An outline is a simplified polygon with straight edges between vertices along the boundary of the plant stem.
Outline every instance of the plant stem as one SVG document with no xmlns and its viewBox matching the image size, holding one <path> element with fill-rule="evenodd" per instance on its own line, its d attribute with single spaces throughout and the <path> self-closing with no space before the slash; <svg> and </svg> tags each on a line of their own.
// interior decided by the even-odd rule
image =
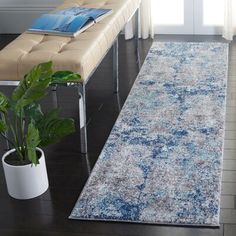
<svg viewBox="0 0 236 236">
<path fill-rule="evenodd" d="M 25 149 L 26 151 L 26 146 L 24 142 L 25 139 L 24 136 L 23 120 L 23 111 L 21 108 L 20 112 L 19 123 L 19 130 L 18 130 L 21 141 L 21 147 L 22 153 L 24 157 L 24 160 L 28 159 L 27 158 L 26 152 Z"/>
<path fill-rule="evenodd" d="M 17 136 L 15 132 L 13 127 L 10 122 L 7 114 L 5 112 L 3 118 L 5 122 L 10 129 L 11 132 L 13 136 L 14 142 L 9 139 L 8 138 L 7 136 L 1 133 L 2 136 L 11 143 L 13 147 L 14 147 L 21 162 L 23 162 L 24 158 L 24 157 L 20 149 L 19 140 L 18 142 Z M 17 130 L 16 131 L 17 133 Z"/>
<path fill-rule="evenodd" d="M 21 162 L 23 162 L 24 158 L 23 154 L 21 152 L 21 148 L 19 142 L 17 138 L 17 136 L 12 125 L 9 123 L 8 126 L 9 126 L 13 136 L 15 143 L 15 148 Z"/>
<path fill-rule="evenodd" d="M 23 161 L 23 157 L 21 152 L 18 147 L 17 144 L 13 143 L 12 141 L 7 138 L 7 136 L 2 133 L 0 133 L 0 135 L 4 138 L 10 143 L 11 143 L 11 144 L 15 149 L 17 153 L 20 158 L 21 161 Z"/>
<path fill-rule="evenodd" d="M 19 137 L 18 133 L 19 135 L 18 121 L 18 119 L 16 115 L 14 115 L 14 122 L 15 130 L 14 128 L 15 134 L 15 139 L 18 146 L 19 147 L 21 147 Z"/>
<path fill-rule="evenodd" d="M 26 159 L 27 156 L 27 149 L 26 138 L 24 134 L 25 134 L 25 119 L 23 118 L 21 122 L 21 127 L 22 139 L 22 143 L 24 147 L 24 155 Z"/>
</svg>

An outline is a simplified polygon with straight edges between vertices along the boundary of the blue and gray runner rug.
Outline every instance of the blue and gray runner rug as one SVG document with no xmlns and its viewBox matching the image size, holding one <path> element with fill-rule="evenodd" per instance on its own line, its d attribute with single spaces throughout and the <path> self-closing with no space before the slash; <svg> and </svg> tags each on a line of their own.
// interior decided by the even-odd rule
<svg viewBox="0 0 236 236">
<path fill-rule="evenodd" d="M 155 42 L 151 48 L 138 77 L 116 122 L 100 156 L 71 214 L 70 219 L 132 222 L 143 223 L 206 226 L 219 226 L 221 176 L 223 157 L 223 148 L 228 58 L 228 45 L 221 43 L 159 43 Z"/>
</svg>

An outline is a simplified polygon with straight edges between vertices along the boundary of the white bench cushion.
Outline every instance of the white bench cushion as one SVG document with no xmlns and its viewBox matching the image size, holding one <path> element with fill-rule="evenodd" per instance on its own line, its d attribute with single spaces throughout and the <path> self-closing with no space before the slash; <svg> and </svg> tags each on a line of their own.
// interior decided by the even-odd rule
<svg viewBox="0 0 236 236">
<path fill-rule="evenodd" d="M 54 70 L 69 70 L 80 73 L 84 81 L 87 80 L 92 71 L 95 69 L 108 50 L 119 33 L 138 7 L 141 0 L 68 0 L 58 7 L 59 9 L 75 6 L 102 8 L 106 8 L 114 10 L 112 14 L 74 38 L 57 36 L 52 36 L 37 34 L 24 33 L 0 51 L 0 80 L 19 80 L 34 66 L 40 63 L 52 60 L 53 62 Z"/>
</svg>

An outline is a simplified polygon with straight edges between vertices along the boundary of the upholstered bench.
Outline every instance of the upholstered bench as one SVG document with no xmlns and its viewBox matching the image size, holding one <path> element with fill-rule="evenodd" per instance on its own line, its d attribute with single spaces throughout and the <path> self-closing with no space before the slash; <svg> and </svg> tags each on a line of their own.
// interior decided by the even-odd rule
<svg viewBox="0 0 236 236">
<path fill-rule="evenodd" d="M 86 154 L 87 150 L 86 117 L 85 90 L 86 84 L 91 76 L 111 47 L 113 46 L 113 64 L 115 83 L 115 90 L 118 91 L 118 43 L 117 38 L 120 32 L 135 13 L 138 17 L 138 11 L 141 0 L 67 0 L 57 8 L 61 9 L 76 6 L 113 9 L 113 13 L 81 34 L 74 38 L 25 33 L 22 34 L 16 39 L 0 51 L 0 85 L 17 85 L 24 75 L 34 66 L 40 63 L 52 60 L 53 64 L 54 70 L 69 70 L 80 73 L 83 83 L 72 84 L 78 86 L 80 119 L 81 152 Z"/>
</svg>

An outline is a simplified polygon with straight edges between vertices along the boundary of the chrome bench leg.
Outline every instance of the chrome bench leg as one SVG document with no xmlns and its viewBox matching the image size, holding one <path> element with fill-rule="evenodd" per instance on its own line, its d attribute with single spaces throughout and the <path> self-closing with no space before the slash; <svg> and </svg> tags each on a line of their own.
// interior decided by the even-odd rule
<svg viewBox="0 0 236 236">
<path fill-rule="evenodd" d="M 121 110 L 121 103 L 119 91 L 117 94 L 116 92 L 117 104 L 119 113 Z"/>
<path fill-rule="evenodd" d="M 135 43 L 136 53 L 137 61 L 139 69 L 140 71 L 141 65 L 140 57 L 139 48 L 139 37 L 140 21 L 140 9 L 139 7 L 136 11 L 135 16 Z"/>
<path fill-rule="evenodd" d="M 85 85 L 81 84 L 78 85 L 79 104 L 79 117 L 80 123 L 79 121 L 80 129 L 80 141 L 81 153 L 87 153 L 87 135 L 86 118 L 86 103 Z"/>
<path fill-rule="evenodd" d="M 118 58 L 119 54 L 118 49 L 119 51 L 118 40 L 118 36 L 113 45 L 113 75 L 114 87 L 114 91 L 115 93 L 119 92 L 119 67 L 118 69 L 119 65 L 119 60 Z"/>
<path fill-rule="evenodd" d="M 51 88 L 52 94 L 53 106 L 54 108 L 58 108 L 58 104 L 57 91 L 57 85 L 52 86 L 52 90 Z"/>
</svg>

